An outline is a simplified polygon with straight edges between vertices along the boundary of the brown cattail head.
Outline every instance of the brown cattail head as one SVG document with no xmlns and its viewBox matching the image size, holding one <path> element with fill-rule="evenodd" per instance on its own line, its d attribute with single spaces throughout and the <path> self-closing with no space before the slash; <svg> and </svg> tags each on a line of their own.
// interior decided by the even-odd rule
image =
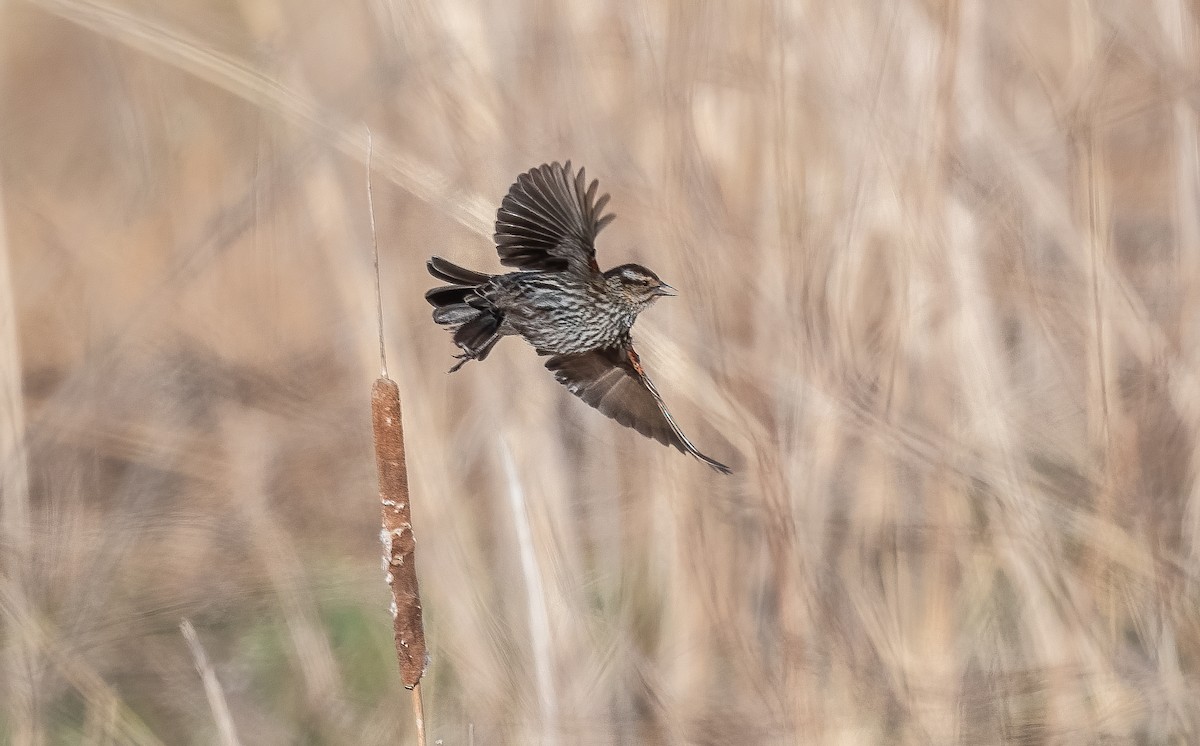
<svg viewBox="0 0 1200 746">
<path fill-rule="evenodd" d="M 381 537 L 388 583 L 392 593 L 392 611 L 394 622 L 394 636 L 402 682 L 410 689 L 418 684 L 425 669 L 426 651 L 420 597 L 415 565 L 415 540 L 412 527 L 398 384 L 382 376 L 372 386 L 372 420 L 379 478 L 382 519 Z"/>
</svg>

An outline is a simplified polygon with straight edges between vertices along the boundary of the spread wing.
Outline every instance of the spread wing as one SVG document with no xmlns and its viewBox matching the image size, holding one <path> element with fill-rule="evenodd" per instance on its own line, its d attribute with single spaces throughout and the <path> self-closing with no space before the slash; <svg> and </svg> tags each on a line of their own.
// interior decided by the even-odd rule
<svg viewBox="0 0 1200 746">
<path fill-rule="evenodd" d="M 599 273 L 595 259 L 594 238 L 616 216 L 600 214 L 609 198 L 607 194 L 595 199 L 598 183 L 595 179 L 587 186 L 583 168 L 575 175 L 568 160 L 565 166 L 556 162 L 542 165 L 520 175 L 510 188 L 497 213 L 494 237 L 502 265 L 529 270 L 557 271 L 570 270 L 582 274 Z"/>
<path fill-rule="evenodd" d="M 681 431 L 675 423 L 655 387 L 646 375 L 632 346 L 627 346 L 551 357 L 545 365 L 568 390 L 602 413 L 646 436 L 690 454 L 725 475 L 732 473 L 728 467 L 702 454 Z"/>
</svg>

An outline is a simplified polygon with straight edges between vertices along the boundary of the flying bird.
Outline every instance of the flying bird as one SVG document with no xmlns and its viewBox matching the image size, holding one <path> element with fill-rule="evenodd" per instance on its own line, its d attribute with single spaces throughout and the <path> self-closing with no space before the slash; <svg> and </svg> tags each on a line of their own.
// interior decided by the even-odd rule
<svg viewBox="0 0 1200 746">
<path fill-rule="evenodd" d="M 610 195 L 596 196 L 598 181 L 587 182 L 582 167 L 576 175 L 569 162 L 540 165 L 520 175 L 510 188 L 497 213 L 494 237 L 501 264 L 519 271 L 494 275 L 469 270 L 434 255 L 426 264 L 430 275 L 448 284 L 430 289 L 424 296 L 434 306 L 433 320 L 453 331 L 453 341 L 462 350 L 450 372 L 456 371 L 469 360 L 484 360 L 502 336 L 521 335 L 541 356 L 550 356 L 545 365 L 572 394 L 624 426 L 687 453 L 724 474 L 732 473 L 727 466 L 701 453 L 679 428 L 644 370 L 629 334 L 639 314 L 658 298 L 676 293 L 652 271 L 638 264 L 624 264 L 602 272 L 596 261 L 594 242 L 597 234 L 616 216 L 602 213 Z"/>
</svg>

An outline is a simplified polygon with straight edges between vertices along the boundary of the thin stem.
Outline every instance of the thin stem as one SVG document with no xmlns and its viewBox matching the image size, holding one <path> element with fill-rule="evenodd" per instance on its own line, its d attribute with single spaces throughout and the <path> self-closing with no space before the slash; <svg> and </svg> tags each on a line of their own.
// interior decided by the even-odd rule
<svg viewBox="0 0 1200 746">
<path fill-rule="evenodd" d="M 379 339 L 379 349 L 381 365 L 381 377 L 388 378 L 384 338 L 384 322 L 381 291 L 379 253 L 375 217 L 373 207 L 372 178 L 371 180 L 373 148 L 373 138 L 371 130 L 367 127 L 367 140 L 368 144 L 366 176 L 367 180 L 366 188 L 372 238 L 377 306 L 377 315 Z"/>
<path fill-rule="evenodd" d="M 239 742 L 224 692 L 218 680 L 196 631 L 190 620 L 185 618 L 180 625 L 181 632 L 186 641 L 203 684 L 206 696 L 217 726 L 218 733 L 223 746 L 238 746 Z"/>
<path fill-rule="evenodd" d="M 426 740 L 424 719 L 423 704 L 420 685 L 419 682 L 411 688 L 411 698 L 417 734 L 417 740 L 418 746 L 426 746 Z"/>
</svg>

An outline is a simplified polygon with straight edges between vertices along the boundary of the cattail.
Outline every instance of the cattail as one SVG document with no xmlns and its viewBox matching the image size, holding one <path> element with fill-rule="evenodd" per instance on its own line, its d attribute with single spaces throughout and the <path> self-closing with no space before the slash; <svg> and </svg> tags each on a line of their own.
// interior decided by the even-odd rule
<svg viewBox="0 0 1200 746">
<path fill-rule="evenodd" d="M 410 689 L 417 685 L 424 671 L 426 654 L 420 597 L 415 565 L 415 541 L 412 527 L 398 385 L 389 378 L 379 377 L 372 386 L 372 411 L 374 439 L 379 477 L 382 523 L 380 536 L 383 546 L 387 581 L 391 590 L 394 637 L 402 681 Z"/>
<path fill-rule="evenodd" d="M 383 547 L 383 563 L 392 598 L 390 608 L 393 619 L 394 640 L 402 682 L 411 692 L 418 744 L 425 745 L 424 713 L 419 683 L 427 661 L 420 596 L 415 563 L 415 538 L 412 526 L 400 400 L 398 385 L 388 377 L 383 329 L 382 297 L 380 292 L 379 263 L 370 179 L 372 147 L 372 137 L 368 129 L 367 194 L 374 253 L 381 375 L 372 385 L 371 407 L 381 506 L 381 540 Z"/>
</svg>

